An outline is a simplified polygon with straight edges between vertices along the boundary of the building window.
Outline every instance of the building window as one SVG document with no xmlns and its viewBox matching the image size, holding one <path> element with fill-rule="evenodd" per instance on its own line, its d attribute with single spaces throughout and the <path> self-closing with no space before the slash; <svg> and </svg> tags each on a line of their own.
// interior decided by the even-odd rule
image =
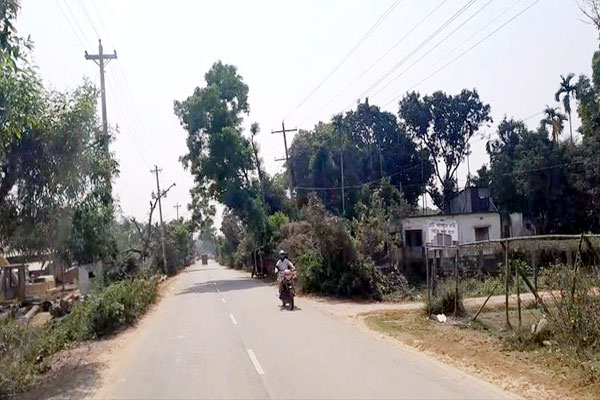
<svg viewBox="0 0 600 400">
<path fill-rule="evenodd" d="M 485 241 L 489 240 L 489 227 L 483 227 L 479 228 L 474 228 L 475 230 L 475 240 L 478 241 Z"/>
<path fill-rule="evenodd" d="M 421 247 L 423 246 L 422 235 L 422 230 L 406 230 L 405 233 L 406 243 L 407 247 Z"/>
</svg>

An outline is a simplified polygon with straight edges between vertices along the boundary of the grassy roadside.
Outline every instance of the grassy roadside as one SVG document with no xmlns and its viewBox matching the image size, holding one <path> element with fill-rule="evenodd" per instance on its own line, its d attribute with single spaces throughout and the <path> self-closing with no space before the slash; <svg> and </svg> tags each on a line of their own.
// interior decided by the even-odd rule
<svg viewBox="0 0 600 400">
<path fill-rule="evenodd" d="M 51 366 L 47 360 L 56 353 L 75 343 L 105 337 L 133 323 L 146 312 L 157 296 L 157 281 L 153 279 L 133 278 L 113 283 L 76 304 L 71 313 L 64 317 L 50 322 L 41 327 L 27 327 L 12 317 L 0 323 L 0 360 L 2 360 L 0 371 L 0 399 L 13 398 L 32 387 L 39 375 L 49 370 Z"/>
<path fill-rule="evenodd" d="M 600 398 L 600 378 L 583 365 L 575 355 L 558 347 L 540 347 L 520 348 L 512 343 L 506 331 L 498 331 L 488 328 L 486 322 L 469 325 L 448 323 L 442 324 L 427 319 L 422 312 L 392 311 L 384 311 L 365 315 L 365 322 L 370 328 L 391 336 L 406 344 L 430 353 L 446 362 L 479 376 L 511 392 L 527 398 L 561 398 L 594 399 Z M 496 317 L 488 314 L 487 319 Z"/>
</svg>

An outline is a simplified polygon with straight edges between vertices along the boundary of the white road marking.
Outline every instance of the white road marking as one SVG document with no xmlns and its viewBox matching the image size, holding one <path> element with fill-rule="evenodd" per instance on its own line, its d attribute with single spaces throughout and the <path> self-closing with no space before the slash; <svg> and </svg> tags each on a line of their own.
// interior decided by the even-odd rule
<svg viewBox="0 0 600 400">
<path fill-rule="evenodd" d="M 236 324 L 237 326 L 237 322 L 232 314 L 230 314 L 230 318 L 235 326 Z"/>
<path fill-rule="evenodd" d="M 223 298 L 221 298 L 221 301 L 224 303 L 226 303 L 226 300 Z"/>
<path fill-rule="evenodd" d="M 247 350 L 247 351 L 252 362 L 256 370 L 259 375 L 264 375 L 264 373 L 265 373 L 256 356 L 253 351 L 254 350 L 248 349 Z"/>
</svg>

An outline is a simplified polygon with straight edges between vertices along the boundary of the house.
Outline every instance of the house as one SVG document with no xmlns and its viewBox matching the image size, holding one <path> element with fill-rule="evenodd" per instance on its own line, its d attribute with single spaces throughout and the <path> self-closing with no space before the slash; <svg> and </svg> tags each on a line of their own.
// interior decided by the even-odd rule
<svg viewBox="0 0 600 400">
<path fill-rule="evenodd" d="M 523 220 L 522 215 L 517 213 L 502 215 L 495 205 L 488 188 L 469 187 L 459 192 L 450 202 L 450 213 L 446 214 L 426 215 L 418 215 L 405 218 L 402 222 L 403 255 L 405 262 L 412 263 L 417 262 L 421 264 L 423 260 L 425 247 L 430 248 L 443 248 L 450 247 L 465 243 L 498 239 L 505 237 L 530 235 L 531 231 Z M 444 251 L 444 257 L 449 257 L 448 251 Z"/>
</svg>

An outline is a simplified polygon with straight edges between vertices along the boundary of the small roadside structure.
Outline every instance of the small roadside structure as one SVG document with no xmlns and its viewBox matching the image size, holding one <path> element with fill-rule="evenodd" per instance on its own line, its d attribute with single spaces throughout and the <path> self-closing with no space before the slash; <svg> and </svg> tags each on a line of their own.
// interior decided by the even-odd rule
<svg viewBox="0 0 600 400">
<path fill-rule="evenodd" d="M 454 259 L 455 255 L 445 249 L 465 243 L 480 242 L 516 236 L 524 236 L 532 234 L 533 229 L 523 218 L 520 213 L 502 214 L 495 205 L 488 188 L 468 187 L 459 192 L 450 202 L 450 213 L 444 214 L 416 215 L 408 217 L 402 220 L 401 234 L 403 245 L 402 254 L 405 266 L 412 266 L 422 270 L 426 263 L 426 248 L 437 248 L 441 249 L 432 256 L 427 252 L 427 258 L 446 258 Z M 484 249 L 481 256 L 491 256 L 492 252 Z"/>
<path fill-rule="evenodd" d="M 81 266 L 77 267 L 78 275 L 78 284 L 80 292 L 83 295 L 89 294 L 96 285 L 100 285 L 103 281 L 104 271 L 102 263 L 98 262 L 96 263 L 88 264 Z"/>
<path fill-rule="evenodd" d="M 25 301 L 26 267 L 26 264 L 8 264 L 5 259 L 0 259 L 0 301 L 11 301 L 15 299 L 22 303 Z"/>
</svg>

